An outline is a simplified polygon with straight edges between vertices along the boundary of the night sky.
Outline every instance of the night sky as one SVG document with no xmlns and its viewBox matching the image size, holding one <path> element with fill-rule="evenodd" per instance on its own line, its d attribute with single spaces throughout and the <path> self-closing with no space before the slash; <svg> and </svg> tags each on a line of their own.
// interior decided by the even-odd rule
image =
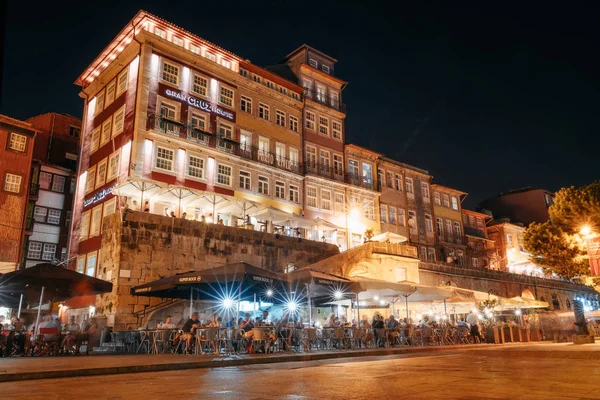
<svg viewBox="0 0 600 400">
<path fill-rule="evenodd" d="M 141 7 L 262 66 L 275 63 L 304 42 L 337 59 L 336 75 L 349 83 L 342 96 L 349 112 L 346 122 L 347 142 L 369 147 L 387 156 L 428 170 L 435 182 L 469 192 L 465 205 L 472 207 L 485 198 L 507 190 L 530 185 L 555 190 L 563 186 L 584 185 L 600 177 L 598 116 L 600 109 L 599 9 L 537 7 L 533 5 L 497 3 L 474 8 L 447 8 L 422 5 L 396 6 L 383 2 L 364 2 L 370 6 L 335 5 L 320 0 L 314 8 L 307 2 L 267 2 L 249 1 L 185 2 L 146 1 L 134 6 L 126 2 L 54 2 L 10 1 L 8 11 L 1 113 L 22 119 L 44 112 L 53 111 L 81 116 L 83 103 L 73 82 Z M 506 5 L 506 9 L 494 8 L 499 4 Z"/>
</svg>

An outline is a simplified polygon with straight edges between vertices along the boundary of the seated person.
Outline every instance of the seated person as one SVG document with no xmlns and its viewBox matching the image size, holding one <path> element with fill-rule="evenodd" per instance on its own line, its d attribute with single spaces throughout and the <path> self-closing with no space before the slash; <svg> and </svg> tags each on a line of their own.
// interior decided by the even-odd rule
<svg viewBox="0 0 600 400">
<path fill-rule="evenodd" d="M 165 322 L 159 325 L 158 327 L 161 329 L 175 329 L 176 327 L 172 320 L 172 316 L 170 315 L 169 315 L 165 318 Z"/>
<path fill-rule="evenodd" d="M 95 341 L 95 337 L 98 331 L 98 326 L 95 318 L 91 318 L 83 323 L 83 328 L 79 334 L 77 334 L 76 352 L 79 353 L 81 345 L 84 341 L 88 342 L 86 349 L 86 353 L 89 352 L 90 347 L 92 347 Z"/>
<path fill-rule="evenodd" d="M 211 317 L 211 319 L 209 320 L 205 326 L 208 327 L 216 327 L 216 328 L 220 327 L 220 323 L 221 319 L 218 314 L 219 313 L 214 313 Z"/>
<path fill-rule="evenodd" d="M 184 340 L 186 340 L 186 350 L 185 348 L 186 353 L 191 353 L 191 348 L 195 338 L 196 330 L 200 326 L 200 322 L 198 318 L 198 313 L 194 312 L 191 317 L 191 318 L 186 321 L 182 328 L 183 333 L 181 337 Z"/>
<path fill-rule="evenodd" d="M 75 316 L 71 316 L 70 324 L 66 325 L 66 329 L 68 333 L 63 340 L 61 344 L 61 347 L 65 353 L 71 350 L 75 350 L 75 345 L 77 340 L 77 336 L 80 330 L 80 325 L 75 322 Z"/>
<path fill-rule="evenodd" d="M 244 316 L 244 320 L 243 320 L 240 325 L 240 329 L 244 332 L 243 335 L 248 341 L 248 343 L 246 347 L 246 349 L 248 353 L 252 352 L 252 343 L 254 323 L 253 322 L 250 318 L 250 314 L 245 312 Z"/>
<path fill-rule="evenodd" d="M 265 310 L 263 310 L 262 314 L 263 314 L 261 322 L 259 326 L 271 326 L 273 325 L 272 322 L 269 317 L 269 311 Z"/>
<path fill-rule="evenodd" d="M 391 315 L 386 325 L 386 327 L 389 331 L 388 332 L 388 339 L 390 343 L 394 343 L 394 340 L 399 337 L 398 327 L 398 323 L 395 319 L 393 315 Z"/>
</svg>

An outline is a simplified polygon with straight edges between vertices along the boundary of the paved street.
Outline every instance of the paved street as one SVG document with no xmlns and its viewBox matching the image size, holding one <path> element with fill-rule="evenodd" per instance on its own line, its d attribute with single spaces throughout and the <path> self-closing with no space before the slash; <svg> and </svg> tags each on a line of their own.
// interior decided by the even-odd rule
<svg viewBox="0 0 600 400">
<path fill-rule="evenodd" d="M 366 357 L 349 360 L 333 360 L 302 363 L 288 363 L 207 369 L 114 375 L 91 377 L 52 379 L 22 382 L 0 383 L 2 397 L 16 399 L 85 399 L 91 396 L 96 399 L 185 399 L 189 398 L 224 399 L 383 399 L 391 398 L 430 399 L 440 398 L 449 399 L 519 398 L 524 399 L 600 399 L 600 363 L 596 360 L 582 360 L 550 357 L 538 358 L 508 357 L 499 353 L 478 351 L 474 354 L 464 352 L 380 357 Z"/>
</svg>

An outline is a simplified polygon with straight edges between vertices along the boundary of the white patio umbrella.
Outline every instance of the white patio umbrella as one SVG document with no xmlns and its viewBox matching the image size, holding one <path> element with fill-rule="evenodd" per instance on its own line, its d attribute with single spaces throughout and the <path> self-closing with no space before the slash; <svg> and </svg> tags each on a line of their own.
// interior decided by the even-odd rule
<svg viewBox="0 0 600 400">
<path fill-rule="evenodd" d="M 386 232 L 372 237 L 370 241 L 381 242 L 398 243 L 402 243 L 407 242 L 408 239 L 404 236 L 391 232 Z"/>
<path fill-rule="evenodd" d="M 199 196 L 199 192 L 193 189 L 182 186 L 174 185 L 168 185 L 163 191 L 160 195 L 165 196 L 172 196 L 178 200 L 179 218 L 182 214 L 181 209 L 182 200 L 187 199 L 188 201 Z"/>
<path fill-rule="evenodd" d="M 137 177 L 127 177 L 127 179 L 119 184 L 113 189 L 112 193 L 119 196 L 123 195 L 132 197 L 140 195 L 140 208 L 143 212 L 144 196 L 148 198 L 158 193 L 165 187 L 164 183 Z"/>
<path fill-rule="evenodd" d="M 316 225 L 318 230 L 329 231 L 334 230 L 338 230 L 339 228 L 338 226 L 320 217 L 313 218 L 314 224 L 312 225 Z"/>
</svg>

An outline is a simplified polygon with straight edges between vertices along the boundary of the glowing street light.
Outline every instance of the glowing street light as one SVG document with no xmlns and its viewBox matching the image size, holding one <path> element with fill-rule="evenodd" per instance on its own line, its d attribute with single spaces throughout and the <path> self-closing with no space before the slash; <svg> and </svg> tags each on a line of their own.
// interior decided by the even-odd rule
<svg viewBox="0 0 600 400">
<path fill-rule="evenodd" d="M 583 225 L 580 230 L 580 234 L 585 237 L 588 236 L 590 236 L 592 232 L 591 227 L 588 225 Z"/>
<path fill-rule="evenodd" d="M 341 300 L 343 296 L 343 295 L 342 291 L 338 290 L 337 290 L 334 292 L 334 296 L 336 300 Z"/>
<path fill-rule="evenodd" d="M 294 301 L 289 301 L 286 305 L 287 309 L 292 312 L 295 312 L 297 309 L 297 303 Z"/>
<path fill-rule="evenodd" d="M 266 293 L 265 293 L 267 297 L 272 297 L 274 293 L 273 294 L 273 290 L 269 288 L 269 289 L 266 290 Z"/>
<path fill-rule="evenodd" d="M 515 309 L 515 315 L 520 316 L 522 314 L 521 310 L 517 309 L 516 311 Z"/>
<path fill-rule="evenodd" d="M 223 307 L 227 309 L 231 308 L 233 306 L 234 302 L 233 300 L 229 298 L 225 298 L 223 301 Z"/>
<path fill-rule="evenodd" d="M 375 295 L 373 299 L 376 301 L 380 300 L 379 299 L 379 296 L 377 295 Z"/>
</svg>

